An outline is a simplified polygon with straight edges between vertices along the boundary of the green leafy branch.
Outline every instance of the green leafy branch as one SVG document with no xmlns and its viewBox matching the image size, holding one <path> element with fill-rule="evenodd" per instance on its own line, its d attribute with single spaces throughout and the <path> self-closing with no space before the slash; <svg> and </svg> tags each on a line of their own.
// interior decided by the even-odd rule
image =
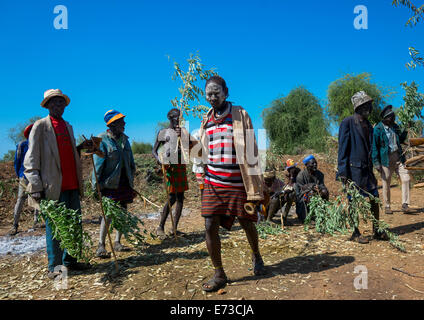
<svg viewBox="0 0 424 320">
<path fill-rule="evenodd" d="M 187 115 L 191 112 L 193 116 L 201 118 L 202 114 L 208 110 L 208 107 L 201 105 L 201 98 L 205 96 L 203 89 L 196 85 L 196 82 L 202 80 L 206 80 L 217 73 L 213 69 L 205 70 L 198 53 L 190 55 L 189 59 L 187 59 L 188 67 L 188 71 L 183 71 L 179 63 L 174 61 L 174 73 L 171 80 L 181 79 L 182 85 L 178 89 L 181 95 L 181 98 L 175 97 L 170 103 L 181 111 L 181 117 L 183 116 L 183 112 Z"/>
<path fill-rule="evenodd" d="M 345 195 L 341 195 L 332 201 L 327 201 L 318 196 L 312 196 L 309 205 L 309 212 L 305 220 L 305 230 L 308 230 L 309 226 L 314 219 L 315 221 L 315 228 L 317 232 L 324 234 L 331 234 L 340 233 L 345 234 L 352 231 L 358 227 L 361 219 L 365 222 L 370 221 L 377 226 L 377 231 L 380 233 L 385 232 L 389 239 L 389 243 L 400 251 L 405 252 L 405 248 L 399 240 L 398 236 L 389 230 L 388 224 L 383 221 L 377 220 L 371 213 L 371 205 L 370 201 L 374 201 L 380 205 L 382 201 L 368 193 L 369 201 L 367 201 L 356 186 L 354 182 L 350 182 L 344 191 Z M 350 201 L 346 198 L 349 197 Z"/>
<path fill-rule="evenodd" d="M 393 0 L 392 5 L 396 7 L 402 5 L 408 8 L 413 11 L 413 16 L 410 17 L 406 23 L 406 26 L 414 27 L 421 21 L 424 19 L 424 4 L 419 7 L 415 6 L 410 0 Z M 413 47 L 409 47 L 409 54 L 411 57 L 412 61 L 408 62 L 405 66 L 409 69 L 414 69 L 418 66 L 424 66 L 424 59 L 419 56 L 419 51 Z"/>
<path fill-rule="evenodd" d="M 66 207 L 64 203 L 58 203 L 58 201 L 50 200 L 40 200 L 40 209 L 42 218 L 48 223 L 52 231 L 53 238 L 59 241 L 61 250 L 66 249 L 69 254 L 76 259 L 81 260 L 87 263 L 92 259 L 93 255 L 90 249 L 93 243 L 88 233 L 82 230 L 82 217 L 80 212 Z"/>
<path fill-rule="evenodd" d="M 142 249 L 142 247 L 146 242 L 146 237 L 148 233 L 146 229 L 140 230 L 139 224 L 144 227 L 144 222 L 134 215 L 130 213 L 122 207 L 115 201 L 106 197 L 102 197 L 102 202 L 106 217 L 111 219 L 110 228 L 110 233 L 115 229 L 122 233 L 128 242 L 133 245 L 137 249 Z M 151 233 L 149 233 L 150 237 L 155 238 L 155 236 Z"/>
</svg>

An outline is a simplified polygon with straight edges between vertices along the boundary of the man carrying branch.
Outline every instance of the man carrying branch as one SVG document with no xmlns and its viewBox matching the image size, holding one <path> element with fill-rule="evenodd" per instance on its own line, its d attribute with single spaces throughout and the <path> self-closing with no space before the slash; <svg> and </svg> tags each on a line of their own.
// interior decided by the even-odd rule
<svg viewBox="0 0 424 320">
<path fill-rule="evenodd" d="M 349 180 L 353 181 L 364 197 L 368 197 L 370 193 L 374 197 L 378 197 L 377 181 L 373 172 L 373 165 L 371 157 L 371 153 L 373 134 L 373 128 L 368 120 L 368 118 L 372 110 L 373 99 L 363 91 L 354 94 L 351 99 L 354 109 L 354 115 L 348 117 L 343 120 L 340 126 L 339 131 L 338 167 L 337 178 L 341 180 L 344 185 L 348 184 Z M 363 244 L 370 242 L 360 234 L 359 228 L 355 228 L 350 240 Z M 387 234 L 383 232 L 378 232 L 378 227 L 377 223 L 373 223 L 373 235 L 375 239 L 388 240 Z M 379 220 L 379 204 L 374 200 L 370 200 L 371 211 L 377 221 Z"/>
<path fill-rule="evenodd" d="M 175 214 L 173 220 L 172 233 L 177 232 L 178 224 L 182 213 L 184 200 L 184 193 L 188 188 L 188 184 L 186 170 L 186 163 L 184 155 L 188 151 L 182 149 L 187 144 L 178 141 L 188 141 L 189 135 L 186 129 L 180 127 L 180 109 L 174 108 L 169 111 L 167 115 L 169 122 L 169 127 L 158 132 L 152 153 L 158 162 L 164 166 L 169 197 L 162 211 L 159 225 L 155 233 L 161 238 L 165 238 L 165 223 L 173 205 L 176 202 Z"/>
<path fill-rule="evenodd" d="M 125 129 L 125 115 L 116 110 L 108 110 L 104 116 L 104 120 L 109 130 L 99 135 L 102 140 L 100 144 L 100 151 L 104 153 L 104 158 L 94 155 L 94 161 L 95 169 L 92 174 L 92 186 L 96 191 L 96 182 L 95 171 L 97 174 L 97 178 L 102 196 L 107 197 L 115 201 L 126 211 L 127 205 L 132 202 L 136 195 L 133 189 L 132 190 L 135 171 L 135 165 L 132 150 L 128 138 L 124 133 Z M 106 222 L 103 217 L 101 224 L 98 249 L 95 256 L 102 258 L 107 258 L 111 255 L 105 250 L 105 241 L 107 233 L 106 226 Z M 121 232 L 117 230 L 114 245 L 114 251 L 130 251 L 128 247 L 122 245 L 120 241 L 122 236 Z M 108 226 L 111 222 L 110 218 L 107 222 Z"/>
<path fill-rule="evenodd" d="M 72 126 L 62 118 L 65 108 L 70 102 L 70 98 L 58 89 L 50 89 L 45 92 L 41 106 L 49 110 L 48 116 L 35 122 L 29 136 L 29 148 L 24 159 L 25 175 L 28 180 L 27 192 L 31 195 L 31 199 L 38 202 L 42 199 L 51 200 L 56 200 L 60 203 L 65 203 L 66 207 L 78 211 L 81 215 L 80 199 L 84 194 L 80 156 L 80 150 L 90 146 L 90 142 L 86 141 L 76 147 Z M 48 259 L 48 277 L 52 279 L 60 273 L 54 267 L 63 265 L 71 270 L 81 270 L 89 268 L 88 264 L 78 263 L 76 259 L 68 254 L 67 250 L 61 251 L 59 242 L 55 239 L 50 225 L 51 221 L 46 219 L 46 243 Z M 78 232 L 82 232 L 82 224 L 81 228 Z"/>
</svg>

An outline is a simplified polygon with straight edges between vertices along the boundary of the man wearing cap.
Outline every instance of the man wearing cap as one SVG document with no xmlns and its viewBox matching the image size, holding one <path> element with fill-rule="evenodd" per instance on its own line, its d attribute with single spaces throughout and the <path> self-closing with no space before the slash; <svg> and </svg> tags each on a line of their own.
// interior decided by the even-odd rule
<svg viewBox="0 0 424 320">
<path fill-rule="evenodd" d="M 104 116 L 104 120 L 108 128 L 106 132 L 100 134 L 98 137 L 102 138 L 100 145 L 100 151 L 104 153 L 104 158 L 94 155 L 94 162 L 97 174 L 97 178 L 102 195 L 116 201 L 126 211 L 127 205 L 132 202 L 136 194 L 133 189 L 133 185 L 135 170 L 135 165 L 132 150 L 128 138 L 124 133 L 125 127 L 124 115 L 118 111 L 114 110 L 108 110 Z M 111 255 L 105 250 L 105 240 L 107 232 L 106 227 L 106 222 L 102 219 L 100 230 L 99 243 L 96 256 L 102 258 L 107 258 Z M 122 234 L 117 229 L 114 245 L 114 250 L 119 251 L 129 251 L 128 247 L 124 246 L 120 243 Z M 92 178 L 92 185 L 95 190 L 97 189 L 95 173 L 93 169 Z M 111 221 L 107 221 L 108 226 Z"/>
<path fill-rule="evenodd" d="M 24 130 L 24 136 L 26 139 L 17 144 L 16 148 L 14 164 L 15 171 L 17 176 L 19 180 L 19 184 L 18 195 L 16 204 L 14 208 L 14 223 L 11 229 L 8 234 L 11 235 L 16 235 L 18 232 L 18 228 L 20 216 L 24 203 L 28 196 L 26 192 L 25 192 L 28 182 L 24 174 L 25 169 L 23 164 L 25 156 L 28 150 L 28 138 L 33 125 L 34 124 L 29 124 Z M 33 226 L 34 230 L 38 225 L 37 222 L 39 213 L 38 209 L 34 208 L 34 221 Z"/>
<path fill-rule="evenodd" d="M 313 155 L 308 155 L 303 161 L 306 168 L 299 173 L 296 180 L 297 208 L 297 213 L 300 221 L 303 223 L 306 218 L 308 209 L 307 206 L 310 202 L 310 198 L 314 195 L 320 195 L 324 200 L 329 200 L 329 192 L 324 182 L 324 174 L 317 169 L 317 161 Z"/>
<path fill-rule="evenodd" d="M 402 184 L 402 211 L 405 213 L 410 213 L 409 205 L 410 201 L 410 177 L 408 171 L 405 167 L 405 157 L 403 154 L 401 144 L 407 139 L 407 131 L 402 131 L 395 122 L 395 114 L 391 105 L 387 105 L 383 110 L 381 114 L 382 121 L 377 124 L 374 128 L 372 151 L 372 158 L 374 166 L 381 174 L 383 189 L 383 196 L 386 214 L 393 214 L 390 205 L 390 185 L 393 172 L 396 172 L 400 179 Z"/>
<path fill-rule="evenodd" d="M 372 110 L 373 99 L 363 91 L 354 94 L 351 99 L 354 109 L 354 115 L 346 118 L 342 121 L 339 129 L 338 162 L 338 170 L 336 178 L 341 180 L 343 184 L 347 184 L 349 180 L 354 182 L 359 189 L 362 195 L 366 197 L 370 194 L 375 197 L 378 197 L 377 181 L 373 172 L 373 165 L 371 157 L 371 153 L 373 134 L 373 128 L 368 120 L 368 118 Z M 350 239 L 359 243 L 367 243 L 370 241 L 361 235 L 359 229 L 356 227 Z M 373 238 L 387 241 L 387 234 L 378 232 L 378 227 L 375 223 L 373 226 Z M 379 219 L 379 204 L 375 201 L 371 199 L 371 211 L 377 221 Z"/>
<path fill-rule="evenodd" d="M 35 122 L 29 136 L 29 148 L 25 157 L 24 164 L 25 169 L 24 173 L 28 181 L 27 192 L 31 194 L 31 199 L 38 203 L 41 199 L 54 200 L 65 203 L 66 207 L 81 212 L 80 205 L 80 198 L 84 193 L 80 158 L 79 154 L 81 149 L 88 147 L 87 141 L 76 147 L 72 126 L 62 118 L 65 108 L 70 102 L 70 98 L 58 89 L 50 89 L 45 92 L 41 106 L 49 110 L 49 115 Z M 75 258 L 70 256 L 66 250 L 61 250 L 59 241 L 53 238 L 52 230 L 47 219 L 46 224 L 46 243 L 48 259 L 48 277 L 53 279 L 59 272 L 55 271 L 55 267 L 63 265 L 71 270 L 80 270 L 87 269 L 89 265 L 77 262 Z"/>
</svg>

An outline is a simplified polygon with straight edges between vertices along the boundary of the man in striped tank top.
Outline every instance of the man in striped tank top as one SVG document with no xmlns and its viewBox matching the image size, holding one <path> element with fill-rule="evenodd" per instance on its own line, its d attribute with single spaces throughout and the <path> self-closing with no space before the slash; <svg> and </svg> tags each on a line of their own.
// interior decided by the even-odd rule
<svg viewBox="0 0 424 320">
<path fill-rule="evenodd" d="M 251 120 L 246 111 L 238 106 L 234 106 L 226 100 L 228 96 L 228 89 L 224 79 L 218 76 L 213 76 L 206 83 L 206 98 L 212 107 L 204 117 L 199 133 L 202 151 L 202 159 L 205 164 L 205 183 L 202 200 L 202 215 L 205 219 L 206 237 L 206 243 L 215 271 L 213 278 L 203 285 L 203 291 L 215 291 L 225 286 L 228 281 L 222 265 L 221 254 L 221 246 L 219 234 L 219 225 L 230 231 L 236 217 L 246 233 L 252 252 L 252 262 L 255 275 L 265 274 L 264 264 L 259 251 L 257 230 L 255 224 L 257 216 L 248 214 L 243 207 L 246 202 L 256 203 L 263 200 L 263 177 L 259 167 L 258 157 L 252 161 L 248 154 L 248 150 L 257 155 L 257 147 Z"/>
</svg>

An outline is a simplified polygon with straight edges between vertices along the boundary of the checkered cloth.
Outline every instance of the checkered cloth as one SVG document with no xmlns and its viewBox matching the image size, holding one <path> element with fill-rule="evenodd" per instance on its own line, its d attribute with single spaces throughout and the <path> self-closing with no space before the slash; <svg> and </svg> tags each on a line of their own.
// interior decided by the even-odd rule
<svg viewBox="0 0 424 320">
<path fill-rule="evenodd" d="M 188 184 L 186 172 L 186 165 L 184 164 L 171 164 L 165 166 L 167 177 L 170 183 L 170 186 L 168 186 L 169 193 L 179 193 L 184 192 L 189 189 L 188 188 Z"/>
</svg>

